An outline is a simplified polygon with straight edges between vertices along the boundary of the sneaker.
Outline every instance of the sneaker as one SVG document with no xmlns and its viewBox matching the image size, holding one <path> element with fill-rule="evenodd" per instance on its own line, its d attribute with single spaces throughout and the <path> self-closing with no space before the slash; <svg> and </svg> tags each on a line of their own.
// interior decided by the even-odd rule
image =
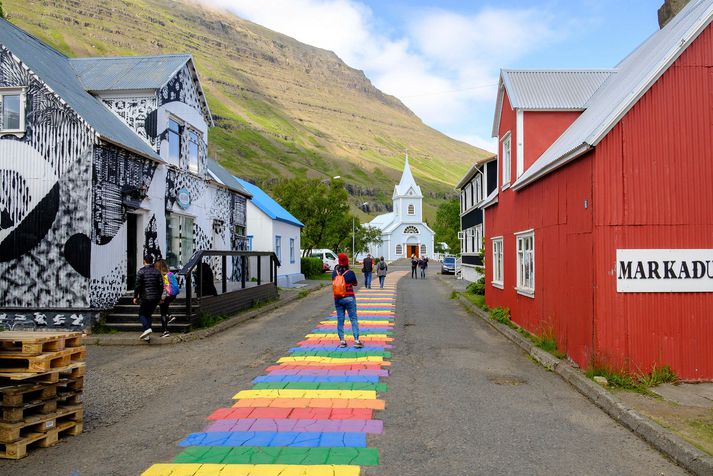
<svg viewBox="0 0 713 476">
<path fill-rule="evenodd" d="M 169 318 L 167 322 L 169 324 L 170 324 L 175 321 L 176 318 L 174 316 L 170 315 L 169 314 Z"/>
<path fill-rule="evenodd" d="M 354 347 L 360 349 L 358 348 L 363 348 L 363 344 L 358 340 L 356 340 L 354 346 Z"/>
<path fill-rule="evenodd" d="M 346 348 L 347 346 L 347 345 L 346 341 L 340 341 L 339 347 L 342 348 Z"/>
<path fill-rule="evenodd" d="M 171 336 L 169 335 L 171 334 L 167 331 L 163 332 L 163 333 L 161 337 L 164 338 Z"/>
<path fill-rule="evenodd" d="M 153 332 L 151 328 L 150 328 L 146 330 L 140 335 L 139 339 L 144 339 L 144 341 L 146 337 L 151 336 L 149 335 Z"/>
<path fill-rule="evenodd" d="M 141 339 L 142 340 L 148 343 L 150 343 L 151 337 L 152 336 L 148 335 L 147 336 Z"/>
</svg>

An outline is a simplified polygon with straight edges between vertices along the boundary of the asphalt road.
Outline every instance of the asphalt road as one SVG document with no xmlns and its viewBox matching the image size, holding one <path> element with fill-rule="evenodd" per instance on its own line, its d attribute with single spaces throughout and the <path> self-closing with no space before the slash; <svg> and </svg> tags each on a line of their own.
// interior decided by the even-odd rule
<svg viewBox="0 0 713 476">
<path fill-rule="evenodd" d="M 362 470 L 367 475 L 590 474 L 686 474 L 587 401 L 555 375 L 532 363 L 520 350 L 479 320 L 466 314 L 456 302 L 449 299 L 450 289 L 434 278 L 416 281 L 405 278 L 399 286 L 392 376 L 388 378 L 387 409 L 376 416 L 385 420 L 385 434 L 369 436 L 369 446 L 380 448 L 382 467 Z M 89 347 L 85 395 L 86 432 L 54 447 L 31 452 L 27 458 L 18 461 L 0 460 L 0 475 L 136 475 L 156 462 L 169 461 L 180 451 L 176 444 L 191 432 L 200 431 L 213 409 L 230 405 L 233 393 L 250 387 L 250 381 L 294 345 L 333 307 L 328 292 L 318 293 L 202 341 L 171 346 Z"/>
<path fill-rule="evenodd" d="M 367 475 L 499 475 L 503 474 L 594 475 L 669 475 L 686 473 L 614 421 L 555 375 L 533 362 L 517 347 L 480 320 L 467 314 L 457 301 L 449 299 L 451 289 L 434 276 L 425 280 L 402 279 L 398 289 L 395 339 L 387 404 L 384 435 L 369 439 L 369 445 L 381 448 L 382 467 L 363 471 Z"/>
</svg>

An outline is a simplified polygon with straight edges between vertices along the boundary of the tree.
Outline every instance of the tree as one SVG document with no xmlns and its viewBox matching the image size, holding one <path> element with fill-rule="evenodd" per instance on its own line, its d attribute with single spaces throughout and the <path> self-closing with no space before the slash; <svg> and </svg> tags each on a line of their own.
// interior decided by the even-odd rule
<svg viewBox="0 0 713 476">
<path fill-rule="evenodd" d="M 458 233 L 460 230 L 460 204 L 458 199 L 455 199 L 441 204 L 437 211 L 435 223 L 433 227 L 436 234 L 436 241 L 445 242 L 450 248 L 451 253 L 456 254 L 460 254 L 460 241 L 458 238 Z"/>
<path fill-rule="evenodd" d="M 355 249 L 356 253 L 367 253 L 371 244 L 378 245 L 383 241 L 381 237 L 382 233 L 381 229 L 370 226 L 363 226 L 359 225 L 356 229 L 355 240 Z"/>
<path fill-rule="evenodd" d="M 302 232 L 302 243 L 305 255 L 315 248 L 330 248 L 339 252 L 339 244 L 351 235 L 351 218 L 349 214 L 348 194 L 342 185 L 341 181 L 324 182 L 317 179 L 295 178 L 281 181 L 272 189 L 276 201 L 301 221 L 305 226 Z"/>
<path fill-rule="evenodd" d="M 0 18 L 5 18 L 5 16 L 2 5 L 2 1 L 0 1 Z"/>
</svg>

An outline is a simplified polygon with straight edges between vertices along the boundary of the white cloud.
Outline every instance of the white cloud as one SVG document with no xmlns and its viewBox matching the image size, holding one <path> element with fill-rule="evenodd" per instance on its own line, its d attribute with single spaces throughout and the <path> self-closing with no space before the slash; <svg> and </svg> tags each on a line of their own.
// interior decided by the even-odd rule
<svg viewBox="0 0 713 476">
<path fill-rule="evenodd" d="M 453 128 L 464 130 L 463 123 L 472 122 L 473 135 L 468 135 L 470 143 L 481 146 L 491 143 L 478 137 L 489 133 L 499 68 L 520 57 L 561 38 L 564 33 L 555 28 L 554 18 L 541 9 L 522 9 L 488 8 L 470 15 L 439 9 L 413 10 L 411 20 L 405 19 L 406 27 L 403 34 L 392 37 L 381 32 L 371 9 L 357 0 L 212 0 L 210 5 L 226 7 L 242 17 L 306 43 L 333 51 L 349 65 L 363 70 L 378 88 L 399 98 L 428 124 L 442 130 Z"/>
</svg>

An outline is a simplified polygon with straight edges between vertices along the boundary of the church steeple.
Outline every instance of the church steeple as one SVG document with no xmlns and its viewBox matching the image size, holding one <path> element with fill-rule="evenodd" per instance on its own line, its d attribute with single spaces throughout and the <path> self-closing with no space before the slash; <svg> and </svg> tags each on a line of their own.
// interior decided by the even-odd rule
<svg viewBox="0 0 713 476">
<path fill-rule="evenodd" d="M 408 158 L 408 154 L 406 154 L 405 164 L 400 182 L 395 188 L 393 198 L 402 197 L 408 197 L 421 198 L 422 196 L 420 187 L 416 183 L 411 171 Z"/>
</svg>

